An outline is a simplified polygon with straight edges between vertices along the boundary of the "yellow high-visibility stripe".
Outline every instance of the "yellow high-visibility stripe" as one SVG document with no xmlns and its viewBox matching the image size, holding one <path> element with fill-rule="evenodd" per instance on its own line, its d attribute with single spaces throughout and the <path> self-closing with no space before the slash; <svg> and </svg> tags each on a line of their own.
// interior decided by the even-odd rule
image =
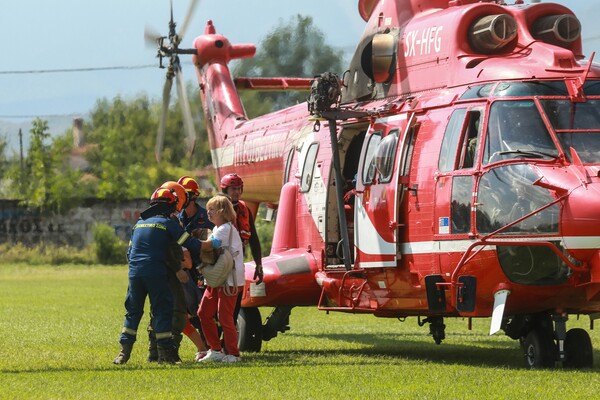
<svg viewBox="0 0 600 400">
<path fill-rule="evenodd" d="M 127 327 L 123 327 L 122 332 L 123 333 L 128 334 L 134 336 L 138 335 L 137 334 L 137 330 L 133 330 L 133 329 Z"/>
<path fill-rule="evenodd" d="M 156 228 L 164 230 L 166 230 L 166 226 L 162 225 L 163 224 L 151 223 L 147 223 L 143 224 L 139 224 L 135 225 L 133 229 L 142 228 Z"/>
<path fill-rule="evenodd" d="M 160 332 L 155 334 L 157 340 L 166 339 L 168 339 L 172 337 L 172 333 L 170 332 Z"/>
<path fill-rule="evenodd" d="M 177 241 L 177 243 L 181 246 L 183 245 L 190 235 L 186 230 Z"/>
</svg>

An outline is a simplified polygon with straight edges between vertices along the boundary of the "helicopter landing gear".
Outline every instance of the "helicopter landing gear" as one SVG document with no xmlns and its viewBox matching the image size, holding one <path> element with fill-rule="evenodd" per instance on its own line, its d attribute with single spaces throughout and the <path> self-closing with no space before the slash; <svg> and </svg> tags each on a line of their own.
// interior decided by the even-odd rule
<svg viewBox="0 0 600 400">
<path fill-rule="evenodd" d="M 419 326 L 423 326 L 426 322 L 430 324 L 430 333 L 434 339 L 435 343 L 439 345 L 445 338 L 445 325 L 443 322 L 443 317 L 429 317 L 421 321 L 419 317 L 418 324 Z"/>
<path fill-rule="evenodd" d="M 238 346 L 241 351 L 250 352 L 260 352 L 262 343 L 262 321 L 259 309 L 255 307 L 250 308 L 240 308 L 237 322 L 238 334 Z"/>
<path fill-rule="evenodd" d="M 542 328 L 537 328 L 532 330 L 526 335 L 522 341 L 522 345 L 524 352 L 525 363 L 527 367 L 531 369 L 546 368 L 550 368 L 554 366 L 556 353 L 556 346 L 551 332 Z"/>
<path fill-rule="evenodd" d="M 567 315 L 560 313 L 553 314 L 547 313 L 538 313 L 540 314 L 514 316 L 511 321 L 504 325 L 503 329 L 508 336 L 514 339 L 519 339 L 523 353 L 526 367 L 531 369 L 544 368 L 553 368 L 558 360 L 566 368 L 593 368 L 593 348 L 589 334 L 583 329 L 577 328 L 566 330 Z"/>
<path fill-rule="evenodd" d="M 592 368 L 593 364 L 593 348 L 589 334 L 583 329 L 579 328 L 575 328 L 569 330 L 566 334 L 566 338 L 564 344 L 565 353 L 565 358 L 562 365 L 567 368 Z"/>
</svg>

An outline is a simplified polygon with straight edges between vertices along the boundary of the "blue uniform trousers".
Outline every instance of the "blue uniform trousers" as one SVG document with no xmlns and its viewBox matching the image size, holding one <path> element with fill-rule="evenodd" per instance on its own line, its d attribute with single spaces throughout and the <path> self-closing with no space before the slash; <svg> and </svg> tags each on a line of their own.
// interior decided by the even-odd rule
<svg viewBox="0 0 600 400">
<path fill-rule="evenodd" d="M 168 277 L 130 277 L 128 290 L 125 302 L 126 312 L 123 331 L 120 337 L 120 344 L 133 344 L 136 340 L 137 330 L 144 312 L 144 307 L 146 296 L 149 296 L 151 312 L 153 316 L 153 327 L 157 340 L 158 347 L 173 347 L 172 332 L 173 304 L 173 296 L 168 281 Z"/>
</svg>

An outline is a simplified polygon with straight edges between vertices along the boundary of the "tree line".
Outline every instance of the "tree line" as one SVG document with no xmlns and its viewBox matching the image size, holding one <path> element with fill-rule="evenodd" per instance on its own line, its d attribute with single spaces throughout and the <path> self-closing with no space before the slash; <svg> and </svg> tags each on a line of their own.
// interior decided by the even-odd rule
<svg viewBox="0 0 600 400">
<path fill-rule="evenodd" d="M 82 152 L 86 162 L 85 168 L 71 166 L 73 139 L 71 129 L 58 136 L 50 135 L 47 120 L 34 119 L 30 133 L 30 144 L 22 161 L 18 155 L 7 155 L 7 138 L 0 137 L 0 193 L 3 199 L 20 199 L 25 205 L 47 211 L 62 212 L 80 203 L 85 198 L 96 198 L 118 201 L 148 197 L 159 183 L 184 175 L 192 175 L 194 169 L 210 165 L 211 161 L 206 129 L 202 121 L 200 98 L 196 86 L 188 85 L 189 98 L 197 134 L 197 145 L 191 160 L 186 156 L 187 150 L 179 99 L 170 107 L 165 130 L 164 148 L 160 163 L 155 161 L 154 150 L 162 101 L 142 95 L 128 100 L 119 96 L 112 99 L 99 99 L 84 122 L 85 142 Z M 297 15 L 286 22 L 280 22 L 259 45 L 255 57 L 236 62 L 232 75 L 252 77 L 265 76 L 313 77 L 327 71 L 342 74 L 343 51 L 325 43 L 324 33 L 313 25 L 312 17 Z M 307 92 L 289 92 L 281 93 L 248 91 L 241 95 L 250 118 L 306 100 Z"/>
</svg>

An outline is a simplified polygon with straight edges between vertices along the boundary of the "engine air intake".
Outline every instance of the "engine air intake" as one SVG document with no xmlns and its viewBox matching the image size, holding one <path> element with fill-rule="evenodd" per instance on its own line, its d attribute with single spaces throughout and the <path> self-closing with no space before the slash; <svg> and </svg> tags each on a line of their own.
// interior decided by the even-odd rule
<svg viewBox="0 0 600 400">
<path fill-rule="evenodd" d="M 472 48 L 476 51 L 486 54 L 494 52 L 502 48 L 512 41 L 517 36 L 517 24 L 512 16 L 504 14 L 490 15 L 482 17 L 475 21 L 471 26 L 469 30 L 469 38 Z"/>
<path fill-rule="evenodd" d="M 552 44 L 563 47 L 566 47 L 579 38 L 581 34 L 581 26 L 579 21 L 575 16 L 568 14 L 564 14 L 562 15 L 556 15 L 541 17 L 533 24 L 533 36 L 537 39 Z"/>
</svg>

